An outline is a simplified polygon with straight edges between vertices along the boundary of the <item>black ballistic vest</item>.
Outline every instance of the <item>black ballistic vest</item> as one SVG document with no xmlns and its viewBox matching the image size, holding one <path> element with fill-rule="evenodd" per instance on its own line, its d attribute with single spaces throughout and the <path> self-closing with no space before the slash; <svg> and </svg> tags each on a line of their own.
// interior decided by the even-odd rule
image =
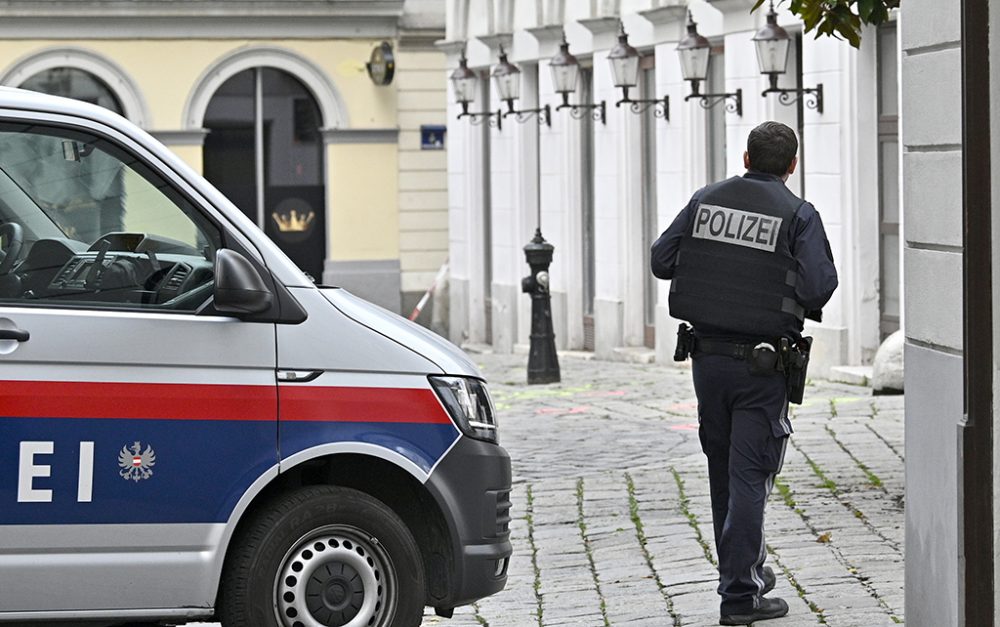
<svg viewBox="0 0 1000 627">
<path fill-rule="evenodd" d="M 795 299 L 797 264 L 791 253 L 789 232 L 793 216 L 803 203 L 778 179 L 753 174 L 750 178 L 734 177 L 706 188 L 693 212 L 691 221 L 681 241 L 668 301 L 671 316 L 691 323 L 696 331 L 762 338 L 795 335 L 801 331 L 804 311 Z"/>
</svg>

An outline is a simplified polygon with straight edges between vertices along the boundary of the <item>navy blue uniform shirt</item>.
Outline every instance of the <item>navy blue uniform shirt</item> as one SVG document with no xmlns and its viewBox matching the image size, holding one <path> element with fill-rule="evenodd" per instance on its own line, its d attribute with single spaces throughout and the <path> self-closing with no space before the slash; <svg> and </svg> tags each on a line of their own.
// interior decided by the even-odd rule
<svg viewBox="0 0 1000 627">
<path fill-rule="evenodd" d="M 799 280 L 796 286 L 796 300 L 808 312 L 819 312 L 829 300 L 838 285 L 838 279 L 831 249 L 819 214 L 811 203 L 805 201 L 794 215 L 789 232 L 791 251 L 797 263 Z M 687 231 L 694 211 L 700 203 L 703 188 L 696 192 L 670 225 L 651 247 L 651 270 L 658 279 L 673 279 L 680 242 Z M 750 170 L 743 177 L 771 181 L 777 185 L 784 185 L 784 181 L 778 176 Z M 719 330 L 711 330 L 710 335 L 725 335 Z M 700 328 L 699 335 L 706 330 Z"/>
</svg>

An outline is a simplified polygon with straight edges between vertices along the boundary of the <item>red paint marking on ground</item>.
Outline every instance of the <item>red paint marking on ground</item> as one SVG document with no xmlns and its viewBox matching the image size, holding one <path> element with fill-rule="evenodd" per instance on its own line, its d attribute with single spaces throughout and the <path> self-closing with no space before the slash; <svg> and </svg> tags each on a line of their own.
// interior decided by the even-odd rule
<svg viewBox="0 0 1000 627">
<path fill-rule="evenodd" d="M 578 406 L 580 407 L 567 408 L 541 408 L 536 410 L 536 414 L 575 414 L 586 413 L 591 409 L 586 406 Z"/>
<path fill-rule="evenodd" d="M 689 402 L 685 403 L 678 403 L 674 404 L 669 407 L 669 411 L 697 411 L 698 406 L 697 402 Z"/>
<path fill-rule="evenodd" d="M 695 423 L 687 423 L 689 424 L 673 425 L 668 428 L 673 430 L 684 431 L 698 431 L 699 425 Z"/>
</svg>

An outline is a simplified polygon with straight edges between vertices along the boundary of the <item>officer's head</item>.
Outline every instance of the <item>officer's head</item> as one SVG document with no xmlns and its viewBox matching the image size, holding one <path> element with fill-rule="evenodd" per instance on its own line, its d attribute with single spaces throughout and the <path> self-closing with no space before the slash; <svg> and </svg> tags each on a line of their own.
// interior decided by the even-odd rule
<svg viewBox="0 0 1000 627">
<path fill-rule="evenodd" d="M 768 121 L 761 124 L 750 132 L 747 142 L 747 149 L 744 155 L 744 164 L 746 168 L 785 178 L 794 172 L 797 162 L 798 141 L 793 130 L 784 124 L 772 121 Z"/>
</svg>

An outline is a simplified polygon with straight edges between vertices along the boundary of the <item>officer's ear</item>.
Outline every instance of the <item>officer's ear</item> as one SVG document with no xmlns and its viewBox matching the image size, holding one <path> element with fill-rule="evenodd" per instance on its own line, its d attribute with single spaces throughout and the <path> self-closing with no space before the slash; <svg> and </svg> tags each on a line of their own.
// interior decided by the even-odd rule
<svg viewBox="0 0 1000 627">
<path fill-rule="evenodd" d="M 797 156 L 792 158 L 792 160 L 789 166 L 788 171 L 786 176 L 790 176 L 794 173 L 798 163 Z"/>
<path fill-rule="evenodd" d="M 743 158 L 744 165 L 745 169 L 749 170 L 751 166 L 750 163 L 749 155 L 748 151 L 744 151 Z"/>
</svg>

